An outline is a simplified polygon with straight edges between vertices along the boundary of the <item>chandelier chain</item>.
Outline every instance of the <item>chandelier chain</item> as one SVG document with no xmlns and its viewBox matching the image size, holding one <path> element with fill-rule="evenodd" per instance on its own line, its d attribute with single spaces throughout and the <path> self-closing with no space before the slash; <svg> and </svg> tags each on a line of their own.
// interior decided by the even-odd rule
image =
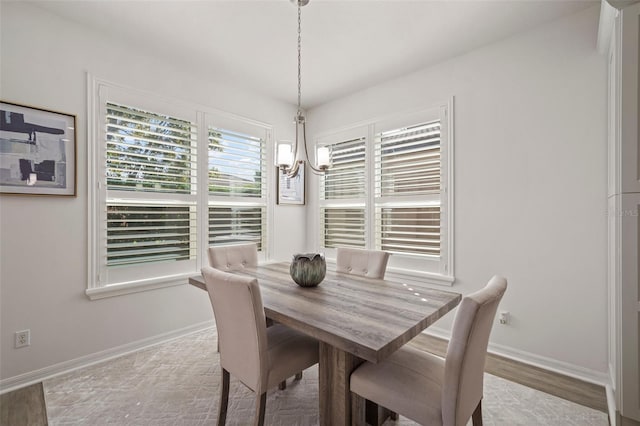
<svg viewBox="0 0 640 426">
<path fill-rule="evenodd" d="M 297 42 L 298 60 L 298 86 L 297 101 L 298 113 L 301 109 L 301 7 L 299 1 L 298 4 L 298 38 Z"/>
</svg>

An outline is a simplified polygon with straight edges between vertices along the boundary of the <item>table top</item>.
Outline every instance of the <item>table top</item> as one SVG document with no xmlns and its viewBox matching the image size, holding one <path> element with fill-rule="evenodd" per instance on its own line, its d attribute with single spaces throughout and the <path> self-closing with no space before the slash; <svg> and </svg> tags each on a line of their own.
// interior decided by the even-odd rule
<svg viewBox="0 0 640 426">
<path fill-rule="evenodd" d="M 459 293 L 432 289 L 424 285 L 404 283 L 397 281 L 375 279 L 328 271 L 325 278 L 317 287 L 305 288 L 299 286 L 290 278 L 288 262 L 267 264 L 233 273 L 256 277 L 259 281 L 266 317 L 305 333 L 319 340 L 371 362 L 376 363 L 384 359 L 455 307 L 462 300 Z M 189 278 L 190 284 L 206 290 L 202 275 Z"/>
</svg>

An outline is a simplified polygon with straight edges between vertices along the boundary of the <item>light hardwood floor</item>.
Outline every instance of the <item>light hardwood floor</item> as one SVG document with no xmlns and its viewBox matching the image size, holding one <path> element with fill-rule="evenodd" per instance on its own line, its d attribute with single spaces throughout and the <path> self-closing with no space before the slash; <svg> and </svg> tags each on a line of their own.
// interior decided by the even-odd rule
<svg viewBox="0 0 640 426">
<path fill-rule="evenodd" d="M 487 373 L 521 384 L 526 386 L 606 413 L 607 409 L 606 391 L 604 387 L 523 363 L 504 357 L 488 353 L 485 369 Z M 422 334 L 412 340 L 410 344 L 422 350 L 430 352 L 440 356 L 444 356 L 448 341 L 432 336 Z"/>
</svg>

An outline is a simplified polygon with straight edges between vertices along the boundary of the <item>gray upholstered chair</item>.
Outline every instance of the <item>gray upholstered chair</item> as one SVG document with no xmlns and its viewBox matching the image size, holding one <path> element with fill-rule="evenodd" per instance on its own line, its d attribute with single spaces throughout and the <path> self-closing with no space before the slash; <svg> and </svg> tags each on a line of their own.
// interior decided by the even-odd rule
<svg viewBox="0 0 640 426">
<path fill-rule="evenodd" d="M 219 246 L 211 246 L 208 251 L 210 266 L 223 271 L 229 271 L 240 270 L 246 267 L 258 266 L 258 253 L 257 244 L 253 243 L 238 244 Z"/>
<path fill-rule="evenodd" d="M 357 425 L 363 424 L 364 414 L 363 398 L 372 401 L 424 425 L 465 426 L 471 417 L 474 426 L 482 425 L 481 402 L 483 395 L 483 378 L 488 340 L 498 305 L 507 287 L 506 279 L 494 276 L 484 288 L 463 298 L 457 311 L 445 359 L 416 349 L 406 345 L 378 364 L 364 363 L 353 372 L 350 378 L 350 386 L 352 398 L 352 424 Z"/>
<path fill-rule="evenodd" d="M 385 274 L 389 256 L 388 252 L 376 250 L 369 250 L 353 248 L 336 248 L 336 271 L 338 272 L 374 278 L 383 279 Z"/>
<path fill-rule="evenodd" d="M 260 289 L 256 279 L 225 272 L 209 267 L 203 267 L 202 272 L 212 305 L 217 326 L 220 346 L 220 363 L 222 371 L 222 382 L 218 420 L 218 425 L 224 425 L 226 421 L 230 378 L 231 373 L 256 394 L 255 425 L 263 425 L 264 420 L 267 391 L 295 373 L 303 370 L 317 363 L 319 355 L 317 340 L 279 324 L 267 328 Z"/>
</svg>

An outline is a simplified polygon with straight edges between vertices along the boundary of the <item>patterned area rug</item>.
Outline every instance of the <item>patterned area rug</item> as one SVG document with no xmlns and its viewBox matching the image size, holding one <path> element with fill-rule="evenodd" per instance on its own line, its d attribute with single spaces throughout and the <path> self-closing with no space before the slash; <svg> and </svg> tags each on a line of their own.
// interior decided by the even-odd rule
<svg viewBox="0 0 640 426">
<path fill-rule="evenodd" d="M 217 418 L 220 378 L 215 329 L 209 329 L 107 362 L 80 370 L 44 382 L 45 396 L 50 425 L 215 425 Z M 516 426 L 520 425 L 569 426 L 608 425 L 607 414 L 486 374 L 485 379 L 483 413 L 484 425 Z M 318 380 L 317 367 L 305 370 L 302 381 L 288 380 L 286 391 L 274 389 L 268 392 L 265 425 L 318 425 Z M 253 393 L 232 377 L 227 420 L 227 425 L 246 425 L 252 423 L 255 403 Z M 397 422 L 388 421 L 384 424 L 407 426 L 417 424 L 401 416 Z"/>
</svg>

